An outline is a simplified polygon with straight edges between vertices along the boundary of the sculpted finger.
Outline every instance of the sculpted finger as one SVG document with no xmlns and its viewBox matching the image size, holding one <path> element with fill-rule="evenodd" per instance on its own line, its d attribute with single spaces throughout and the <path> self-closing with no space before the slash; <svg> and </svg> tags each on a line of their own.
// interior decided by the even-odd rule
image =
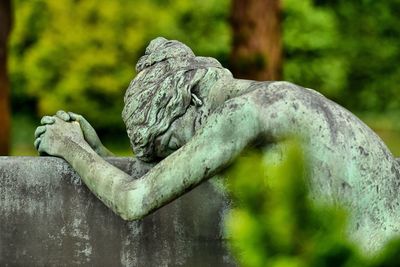
<svg viewBox="0 0 400 267">
<path fill-rule="evenodd" d="M 81 115 L 75 113 L 69 112 L 69 114 L 71 118 L 71 120 L 73 120 L 79 122 L 81 126 L 82 130 L 88 129 L 92 127 L 88 121 Z"/>
<path fill-rule="evenodd" d="M 34 142 L 34 145 L 37 150 L 39 150 L 39 147 L 41 142 L 41 138 L 37 138 Z"/>
<path fill-rule="evenodd" d="M 40 122 L 42 125 L 47 124 L 53 124 L 55 122 L 55 118 L 51 116 L 46 116 L 42 117 L 42 118 Z"/>
<path fill-rule="evenodd" d="M 60 111 L 57 111 L 56 116 L 61 119 L 67 122 L 70 120 L 70 115 L 66 112 L 62 110 L 58 110 Z"/>
<path fill-rule="evenodd" d="M 34 134 L 35 138 L 37 138 L 41 135 L 46 131 L 46 126 L 38 126 L 40 127 L 36 127 L 38 128 L 36 129 Z"/>
<path fill-rule="evenodd" d="M 80 115 L 72 112 L 68 112 L 69 115 L 71 120 L 77 121 L 79 122 L 83 117 Z"/>
</svg>

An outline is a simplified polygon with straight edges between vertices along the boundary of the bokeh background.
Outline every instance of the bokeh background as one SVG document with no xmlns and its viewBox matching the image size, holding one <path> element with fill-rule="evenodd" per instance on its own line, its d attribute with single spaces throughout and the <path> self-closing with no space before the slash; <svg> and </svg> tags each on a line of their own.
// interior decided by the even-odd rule
<svg viewBox="0 0 400 267">
<path fill-rule="evenodd" d="M 261 80 L 287 80 L 319 91 L 356 114 L 376 131 L 385 141 L 395 155 L 400 155 L 400 63 L 400 0 L 190 0 L 144 0 L 140 1 L 118 0 L 2 0 L 0 4 L 1 67 L 0 72 L 0 154 L 23 155 L 36 155 L 33 145 L 33 133 L 42 115 L 53 114 L 60 109 L 83 114 L 98 131 L 105 145 L 118 155 L 127 155 L 131 153 L 121 116 L 124 92 L 135 73 L 134 66 L 150 40 L 158 36 L 179 40 L 187 44 L 199 55 L 215 57 L 238 77 Z"/>
</svg>

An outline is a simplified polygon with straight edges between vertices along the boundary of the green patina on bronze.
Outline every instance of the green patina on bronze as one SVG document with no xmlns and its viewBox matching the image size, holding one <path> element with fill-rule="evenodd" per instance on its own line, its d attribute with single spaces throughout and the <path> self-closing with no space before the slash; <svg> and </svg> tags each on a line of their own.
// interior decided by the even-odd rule
<svg viewBox="0 0 400 267">
<path fill-rule="evenodd" d="M 255 146 L 262 151 L 275 150 L 279 161 L 280 142 L 296 135 L 308 160 L 310 172 L 310 192 L 315 201 L 344 205 L 351 213 L 351 223 L 348 230 L 349 236 L 368 250 L 375 250 L 400 230 L 399 186 L 400 182 L 399 165 L 380 138 L 353 114 L 315 91 L 286 82 L 260 82 L 236 79 L 213 58 L 196 57 L 188 47 L 180 42 L 157 38 L 150 43 L 145 54 L 137 64 L 138 74 L 127 90 L 123 115 L 134 152 L 140 160 L 160 162 L 140 179 L 134 180 L 127 174 L 107 163 L 102 157 L 111 154 L 101 143 L 95 131 L 82 116 L 61 111 L 52 117 L 47 116 L 42 119 L 43 126 L 37 128 L 35 145 L 39 152 L 61 157 L 68 161 L 95 195 L 125 220 L 139 219 L 173 200 L 205 180 L 215 175 L 228 166 L 246 147 Z"/>
</svg>

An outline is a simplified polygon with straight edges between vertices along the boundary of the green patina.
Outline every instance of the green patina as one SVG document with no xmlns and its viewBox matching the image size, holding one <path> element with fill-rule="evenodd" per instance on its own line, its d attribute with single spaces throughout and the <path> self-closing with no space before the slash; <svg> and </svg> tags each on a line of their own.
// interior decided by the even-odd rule
<svg viewBox="0 0 400 267">
<path fill-rule="evenodd" d="M 366 249 L 375 250 L 399 231 L 398 219 L 400 215 L 399 200 L 399 165 L 380 138 L 353 114 L 315 91 L 286 82 L 260 82 L 236 79 L 213 58 L 198 57 L 185 45 L 179 42 L 158 38 L 151 42 L 137 65 L 138 74 L 131 83 L 126 94 L 123 116 L 134 152 L 142 160 L 159 162 L 140 179 L 134 180 L 127 174 L 107 163 L 102 157 L 111 154 L 101 143 L 95 131 L 82 116 L 61 111 L 52 117 L 47 116 L 42 119 L 43 126 L 37 128 L 35 145 L 39 152 L 61 157 L 68 161 L 95 195 L 122 218 L 128 220 L 139 219 L 175 199 L 200 183 L 225 169 L 246 147 L 254 147 L 264 151 L 274 151 L 274 160 L 278 160 L 284 151 L 279 143 L 296 135 L 306 156 L 310 171 L 310 196 L 317 201 L 344 205 L 351 213 L 351 223 L 348 230 L 349 235 Z"/>
</svg>

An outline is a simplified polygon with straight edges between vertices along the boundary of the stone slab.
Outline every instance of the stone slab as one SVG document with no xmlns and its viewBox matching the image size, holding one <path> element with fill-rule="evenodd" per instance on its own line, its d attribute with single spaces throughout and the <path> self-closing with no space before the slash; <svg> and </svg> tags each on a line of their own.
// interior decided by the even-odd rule
<svg viewBox="0 0 400 267">
<path fill-rule="evenodd" d="M 123 221 L 91 194 L 75 172 L 64 160 L 52 157 L 0 157 L 0 266 L 236 266 L 226 247 L 222 231 L 223 217 L 229 206 L 229 199 L 209 181 L 202 184 L 188 193 L 140 221 L 132 222 Z M 142 175 L 151 167 L 129 158 L 108 158 L 109 162 L 137 178 Z"/>
</svg>

